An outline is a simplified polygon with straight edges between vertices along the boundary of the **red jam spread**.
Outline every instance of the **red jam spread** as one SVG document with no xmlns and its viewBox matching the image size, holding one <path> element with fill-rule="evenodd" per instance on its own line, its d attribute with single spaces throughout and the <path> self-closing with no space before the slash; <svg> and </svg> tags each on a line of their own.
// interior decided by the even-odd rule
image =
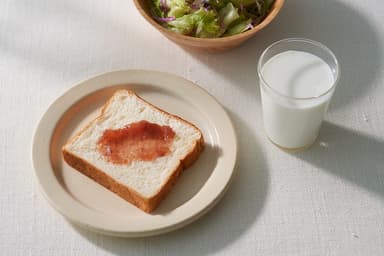
<svg viewBox="0 0 384 256">
<path fill-rule="evenodd" d="M 114 130 L 111 129 L 105 130 L 103 134 L 98 141 L 98 151 L 110 162 L 117 164 L 128 164 L 136 160 L 151 161 L 159 157 L 169 154 L 171 145 L 175 136 L 175 133 L 170 126 L 161 126 L 144 120 L 138 122 L 132 123 L 122 128 Z"/>
</svg>

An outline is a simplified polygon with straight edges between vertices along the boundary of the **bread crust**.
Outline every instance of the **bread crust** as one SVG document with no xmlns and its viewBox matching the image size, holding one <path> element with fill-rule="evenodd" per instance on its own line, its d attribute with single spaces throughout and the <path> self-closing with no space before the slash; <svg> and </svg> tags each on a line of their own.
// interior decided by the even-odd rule
<svg viewBox="0 0 384 256">
<path fill-rule="evenodd" d="M 177 180 L 183 171 L 195 162 L 204 148 L 204 139 L 202 133 L 199 128 L 187 121 L 177 116 L 170 114 L 146 101 L 137 95 L 133 91 L 125 90 L 130 94 L 134 94 L 139 99 L 162 113 L 194 127 L 199 130 L 201 135 L 199 140 L 195 142 L 195 144 L 191 151 L 186 154 L 182 160 L 181 158 L 179 164 L 171 173 L 171 174 L 161 187 L 153 196 L 148 198 L 143 196 L 133 189 L 122 184 L 84 159 L 72 153 L 66 149 L 66 146 L 70 144 L 86 130 L 90 126 L 97 120 L 102 117 L 110 102 L 113 96 L 104 104 L 98 117 L 97 117 L 82 129 L 62 147 L 62 154 L 64 159 L 70 166 L 121 197 L 149 214 L 154 211 L 160 203 L 168 194 L 172 189 Z"/>
</svg>

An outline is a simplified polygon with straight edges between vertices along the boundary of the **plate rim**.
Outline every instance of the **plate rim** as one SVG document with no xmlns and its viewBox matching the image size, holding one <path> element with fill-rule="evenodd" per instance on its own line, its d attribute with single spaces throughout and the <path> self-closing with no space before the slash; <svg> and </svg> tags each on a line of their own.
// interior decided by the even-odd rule
<svg viewBox="0 0 384 256">
<path fill-rule="evenodd" d="M 182 227 L 198 219 L 207 212 L 220 200 L 227 190 L 234 176 L 238 150 L 238 142 L 235 130 L 232 122 L 225 108 L 218 102 L 216 98 L 203 88 L 189 80 L 177 75 L 161 71 L 141 69 L 123 69 L 103 73 L 93 76 L 76 83 L 68 89 L 62 93 L 50 103 L 38 122 L 34 131 L 32 139 L 32 150 L 31 158 L 35 180 L 37 181 L 40 191 L 52 207 L 73 224 L 95 232 L 113 236 L 126 237 L 140 237 L 156 235 L 172 231 Z M 49 194 L 52 190 L 47 191 L 47 186 L 42 179 L 40 168 L 44 160 L 40 160 L 39 148 L 43 129 L 43 125 L 48 121 L 50 116 L 62 108 L 62 112 L 53 125 L 47 128 L 50 131 L 46 145 L 49 151 L 51 140 L 55 130 L 57 122 L 69 108 L 84 97 L 94 92 L 114 85 L 113 83 L 100 86 L 95 85 L 96 82 L 105 78 L 122 75 L 129 77 L 148 75 L 148 73 L 152 76 L 158 76 L 166 79 L 182 81 L 181 85 L 202 94 L 220 111 L 221 117 L 225 119 L 228 131 L 231 133 L 230 139 L 232 143 L 232 156 L 229 156 L 230 167 L 226 167 L 229 175 L 226 179 L 219 192 L 210 202 L 193 214 L 171 224 L 160 228 L 140 230 L 123 230 L 107 228 L 83 221 L 79 216 L 74 216 L 65 211 L 62 204 L 65 198 L 61 198 L 62 202 L 57 202 L 59 194 L 56 190 L 55 196 Z M 145 81 L 141 83 L 147 83 L 154 87 L 167 90 L 168 85 L 162 85 L 154 81 Z M 65 102 L 67 97 L 76 92 L 80 92 L 79 96 L 69 101 Z M 72 198 L 72 203 L 78 207 L 87 208 L 79 202 Z M 48 164 L 50 172 L 53 173 L 53 169 L 49 160 Z M 119 83 L 133 84 L 138 82 L 126 81 Z M 193 103 L 199 100 L 192 100 Z M 65 188 L 61 187 L 62 191 Z"/>
</svg>

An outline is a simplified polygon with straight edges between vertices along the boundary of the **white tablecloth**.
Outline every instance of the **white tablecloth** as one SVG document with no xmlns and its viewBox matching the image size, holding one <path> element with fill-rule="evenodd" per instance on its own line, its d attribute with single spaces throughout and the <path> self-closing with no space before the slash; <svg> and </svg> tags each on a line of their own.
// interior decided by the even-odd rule
<svg viewBox="0 0 384 256">
<path fill-rule="evenodd" d="M 320 1 L 288 0 L 282 12 L 273 23 L 241 47 L 224 53 L 214 54 L 193 53 L 182 49 L 170 42 L 148 24 L 138 13 L 131 0 L 1 0 L 0 6 L 0 255 L 275 255 L 384 255 L 384 82 L 384 3 L 380 0 L 324 0 Z M 178 231 L 156 237 L 137 239 L 112 238 L 82 230 L 73 226 L 57 213 L 42 196 L 33 175 L 31 160 L 31 141 L 35 127 L 50 103 L 77 82 L 97 74 L 118 69 L 149 69 L 170 72 L 196 82 L 216 97 L 227 109 L 235 125 L 239 138 L 238 172 L 227 194 L 217 206 L 201 219 Z M 256 64 L 262 50 L 272 42 L 287 37 L 307 37 L 324 43 L 334 51 L 341 63 L 341 78 L 317 143 L 309 151 L 293 154 L 279 150 L 268 141 L 263 132 Z"/>
</svg>

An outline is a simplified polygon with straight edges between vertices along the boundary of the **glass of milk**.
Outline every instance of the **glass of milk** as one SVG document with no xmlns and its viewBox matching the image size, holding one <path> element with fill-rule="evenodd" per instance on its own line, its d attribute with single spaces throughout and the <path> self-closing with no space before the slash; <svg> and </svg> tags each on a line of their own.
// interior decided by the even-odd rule
<svg viewBox="0 0 384 256">
<path fill-rule="evenodd" d="M 300 38 L 289 38 L 274 43 L 263 52 L 259 60 L 258 67 L 258 72 L 260 80 L 263 120 L 266 134 L 273 143 L 285 149 L 300 149 L 309 147 L 314 143 L 317 137 L 320 127 L 339 78 L 339 64 L 334 54 L 325 46 L 317 42 L 311 40 Z"/>
</svg>

